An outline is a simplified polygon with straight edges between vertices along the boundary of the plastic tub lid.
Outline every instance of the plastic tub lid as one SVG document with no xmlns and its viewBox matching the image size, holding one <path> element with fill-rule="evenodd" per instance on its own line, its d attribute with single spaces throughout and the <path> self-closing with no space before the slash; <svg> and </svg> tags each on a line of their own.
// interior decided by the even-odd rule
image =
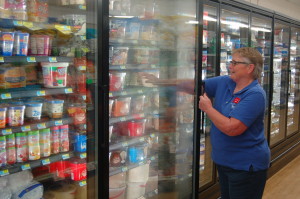
<svg viewBox="0 0 300 199">
<path fill-rule="evenodd" d="M 25 109 L 25 105 L 21 105 L 19 106 L 10 106 L 9 109 L 16 109 L 20 110 Z"/>
<path fill-rule="evenodd" d="M 57 100 L 47 100 L 48 103 L 57 104 L 64 103 L 64 100 L 60 100 L 56 99 Z"/>
<path fill-rule="evenodd" d="M 31 107 L 40 107 L 44 104 L 41 102 L 26 102 L 25 105 Z"/>
</svg>

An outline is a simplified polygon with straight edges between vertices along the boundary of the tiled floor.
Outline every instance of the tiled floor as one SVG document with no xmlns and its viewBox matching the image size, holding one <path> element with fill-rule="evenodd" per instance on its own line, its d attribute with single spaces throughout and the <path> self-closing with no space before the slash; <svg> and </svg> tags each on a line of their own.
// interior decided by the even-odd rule
<svg viewBox="0 0 300 199">
<path fill-rule="evenodd" d="M 288 164 L 282 169 L 270 178 L 268 179 L 264 193 L 263 198 L 264 199 L 300 199 L 300 156 L 296 158 Z"/>
</svg>

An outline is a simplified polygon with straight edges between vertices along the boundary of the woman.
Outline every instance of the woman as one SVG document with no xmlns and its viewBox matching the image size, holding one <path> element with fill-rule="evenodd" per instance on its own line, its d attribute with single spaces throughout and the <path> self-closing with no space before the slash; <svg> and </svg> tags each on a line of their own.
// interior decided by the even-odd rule
<svg viewBox="0 0 300 199">
<path fill-rule="evenodd" d="M 211 130 L 212 158 L 217 167 L 222 199 L 261 199 L 267 178 L 267 172 L 270 162 L 270 150 L 266 139 L 264 135 L 264 115 L 266 103 L 266 96 L 264 91 L 258 82 L 262 69 L 263 59 L 260 53 L 253 48 L 245 47 L 234 50 L 232 56 L 232 60 L 230 63 L 230 76 L 219 76 L 205 80 L 205 93 L 200 97 L 199 108 L 206 113 L 213 124 Z M 210 98 L 214 99 L 213 106 Z"/>
</svg>

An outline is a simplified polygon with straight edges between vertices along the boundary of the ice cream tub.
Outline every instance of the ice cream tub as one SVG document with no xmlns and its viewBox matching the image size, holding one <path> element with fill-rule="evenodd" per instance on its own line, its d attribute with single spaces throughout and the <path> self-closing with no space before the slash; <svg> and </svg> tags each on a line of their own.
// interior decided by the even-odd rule
<svg viewBox="0 0 300 199">
<path fill-rule="evenodd" d="M 24 104 L 26 105 L 25 113 L 25 115 L 28 119 L 29 118 L 36 120 L 39 120 L 41 118 L 42 110 L 43 103 L 35 102 L 28 102 Z"/>
<path fill-rule="evenodd" d="M 60 63 L 44 63 L 46 62 L 42 63 L 43 74 L 44 82 L 44 86 L 48 88 L 55 88 L 66 87 L 67 83 L 67 71 L 69 64 L 69 63 L 62 62 Z"/>
<path fill-rule="evenodd" d="M 20 126 L 24 124 L 24 120 L 25 106 L 23 105 L 17 105 L 13 106 L 10 106 L 8 109 L 8 122 L 9 126 Z"/>
<path fill-rule="evenodd" d="M 13 54 L 17 56 L 27 56 L 28 52 L 29 33 L 16 32 L 14 42 Z"/>
<path fill-rule="evenodd" d="M 52 118 L 61 118 L 63 115 L 63 110 L 64 100 L 54 99 L 56 100 L 48 100 L 47 103 L 47 111 L 49 112 L 47 112 L 49 117 Z"/>
<path fill-rule="evenodd" d="M 13 54 L 13 48 L 15 32 L 3 32 L 1 33 L 1 37 L 0 39 L 1 43 L 0 54 L 4 56 L 12 56 Z"/>
</svg>

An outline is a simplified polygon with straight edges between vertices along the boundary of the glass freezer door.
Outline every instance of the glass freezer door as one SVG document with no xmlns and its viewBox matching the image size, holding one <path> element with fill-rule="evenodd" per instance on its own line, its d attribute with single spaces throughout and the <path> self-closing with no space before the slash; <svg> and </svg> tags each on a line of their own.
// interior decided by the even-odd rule
<svg viewBox="0 0 300 199">
<path fill-rule="evenodd" d="M 270 140 L 270 145 L 271 147 L 277 143 L 283 140 L 285 137 L 286 129 L 285 131 L 286 123 L 286 116 L 287 102 L 286 104 L 287 99 L 288 79 L 288 63 L 289 57 L 288 59 L 289 49 L 289 26 L 281 23 L 277 22 L 274 28 L 274 47 L 273 70 L 273 92 L 271 112 Z"/>
<path fill-rule="evenodd" d="M 196 7 L 196 1 L 192 0 L 183 1 L 123 0 L 109 0 L 109 10 L 109 75 L 109 128 L 109 198 L 125 198 L 129 199 L 142 198 L 190 198 L 192 191 L 193 130 L 194 114 L 194 88 L 195 66 Z"/>
<path fill-rule="evenodd" d="M 300 66 L 298 56 L 299 58 L 300 53 L 299 49 L 300 45 L 300 29 L 298 28 L 292 28 L 291 31 L 291 36 L 290 57 L 290 61 L 289 80 L 288 101 L 287 122 L 287 136 L 291 135 L 299 131 L 299 120 L 297 119 L 299 116 L 299 84 L 299 72 Z"/>
</svg>

